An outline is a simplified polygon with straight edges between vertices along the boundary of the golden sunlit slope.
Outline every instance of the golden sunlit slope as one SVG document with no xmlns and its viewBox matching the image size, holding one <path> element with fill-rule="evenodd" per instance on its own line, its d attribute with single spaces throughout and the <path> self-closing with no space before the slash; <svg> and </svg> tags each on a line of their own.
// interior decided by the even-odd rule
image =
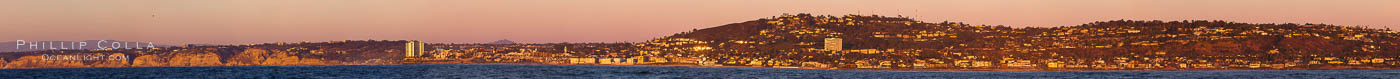
<svg viewBox="0 0 1400 79">
<path fill-rule="evenodd" d="M 1088 58 L 1103 57 L 1145 56 L 1244 56 L 1248 57 L 1323 56 L 1400 56 L 1400 46 L 1396 46 L 1400 40 L 1396 31 L 1389 30 L 1317 24 L 1254 24 L 1219 21 L 1140 21 L 1124 20 L 1097 22 L 1074 26 L 1017 28 L 1002 26 L 972 25 L 952 22 L 927 23 L 900 17 L 853 15 L 839 16 L 827 16 L 803 14 L 777 16 L 769 18 L 743 22 L 685 32 L 650 41 L 641 45 L 648 46 L 671 47 L 659 49 L 694 49 L 700 47 L 742 52 L 780 52 L 803 51 L 822 49 L 824 38 L 844 38 L 844 49 L 860 51 L 902 51 L 925 52 L 931 51 L 1004 56 L 1027 56 Z"/>
</svg>

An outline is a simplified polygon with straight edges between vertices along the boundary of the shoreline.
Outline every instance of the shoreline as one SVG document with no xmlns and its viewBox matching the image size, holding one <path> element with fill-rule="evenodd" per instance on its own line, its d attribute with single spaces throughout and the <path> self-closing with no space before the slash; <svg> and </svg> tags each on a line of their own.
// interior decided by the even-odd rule
<svg viewBox="0 0 1400 79">
<path fill-rule="evenodd" d="M 1013 69 L 861 69 L 839 68 L 781 68 L 765 67 L 743 66 L 707 66 L 685 65 L 609 65 L 587 64 L 543 64 L 521 63 L 458 63 L 454 64 L 390 64 L 368 65 L 290 65 L 268 66 L 177 66 L 155 67 L 90 67 L 68 68 L 32 68 L 10 69 L 0 69 L 1 70 L 18 70 L 67 69 L 114 68 L 172 68 L 195 67 L 277 67 L 300 66 L 383 66 L 406 65 L 518 65 L 541 66 L 619 66 L 642 67 L 682 67 L 705 68 L 742 68 L 765 69 L 792 69 L 815 70 L 831 70 L 854 71 L 991 71 L 995 72 L 1010 71 L 1037 71 L 1046 72 L 1069 71 L 1263 71 L 1286 70 L 1400 70 L 1395 68 L 1334 68 L 1312 69 L 1291 68 L 1287 69 L 1027 69 L 1023 68 Z"/>
</svg>

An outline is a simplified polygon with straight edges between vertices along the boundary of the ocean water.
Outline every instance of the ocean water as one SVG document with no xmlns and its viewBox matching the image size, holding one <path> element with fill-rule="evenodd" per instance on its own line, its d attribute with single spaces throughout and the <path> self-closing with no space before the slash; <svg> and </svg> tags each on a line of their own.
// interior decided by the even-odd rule
<svg viewBox="0 0 1400 79">
<path fill-rule="evenodd" d="M 1216 71 L 886 71 L 840 70 L 784 69 L 756 68 L 677 67 L 657 66 L 588 66 L 566 65 L 486 65 L 464 64 L 438 64 L 434 65 L 376 65 L 354 66 L 257 66 L 235 67 L 166 67 L 144 68 L 82 68 L 60 69 L 12 69 L 0 70 L 0 78 L 8 79 L 53 78 L 95 78 L 99 79 L 122 78 L 164 79 L 169 78 L 179 79 L 190 78 L 235 78 L 239 79 L 254 78 L 276 79 L 299 78 L 360 79 L 442 78 L 489 79 L 503 78 L 514 79 L 595 79 L 599 78 L 608 79 L 622 78 L 627 79 L 771 79 L 907 79 L 977 79 L 1042 78 L 1058 79 L 1062 78 L 1077 79 L 1131 78 L 1174 79 L 1269 79 L 1286 78 L 1321 79 L 1400 79 L 1400 70 L 1238 70 Z"/>
</svg>

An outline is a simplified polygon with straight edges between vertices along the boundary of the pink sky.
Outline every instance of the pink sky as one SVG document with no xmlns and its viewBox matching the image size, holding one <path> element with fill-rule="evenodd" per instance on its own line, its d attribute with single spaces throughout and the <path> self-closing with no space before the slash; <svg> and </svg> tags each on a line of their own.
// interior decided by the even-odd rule
<svg viewBox="0 0 1400 79">
<path fill-rule="evenodd" d="M 873 14 L 892 16 L 901 15 L 929 22 L 953 21 L 972 24 L 1005 25 L 1020 27 L 1038 27 L 1076 25 L 1096 21 L 1127 19 L 1132 20 L 1222 20 L 1252 23 L 1321 23 L 1351 26 L 1366 26 L 1374 28 L 1395 28 L 1400 26 L 1400 0 L 1142 0 L 908 0 L 637 0 L 0 0 L 0 41 L 26 40 L 31 41 L 63 41 L 104 39 L 154 42 L 167 44 L 202 43 L 225 44 L 243 44 L 285 41 L 375 40 L 419 40 L 431 42 L 480 43 L 503 39 L 534 43 L 561 42 L 636 42 L 699 28 L 704 28 L 774 16 L 786 13 L 811 13 L 820 15 Z"/>
</svg>

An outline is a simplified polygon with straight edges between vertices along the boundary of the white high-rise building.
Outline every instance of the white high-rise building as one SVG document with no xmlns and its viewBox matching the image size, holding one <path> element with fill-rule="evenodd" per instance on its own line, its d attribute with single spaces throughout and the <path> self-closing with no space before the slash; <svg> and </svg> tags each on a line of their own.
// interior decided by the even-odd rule
<svg viewBox="0 0 1400 79">
<path fill-rule="evenodd" d="M 826 38 L 824 41 L 824 48 L 827 50 L 834 51 L 838 51 L 843 50 L 843 46 L 842 39 L 840 38 Z"/>
<path fill-rule="evenodd" d="M 425 48 L 423 43 L 422 43 L 418 41 L 410 41 L 406 43 L 405 44 L 405 57 L 416 57 L 421 54 L 424 53 L 423 50 Z"/>
</svg>

